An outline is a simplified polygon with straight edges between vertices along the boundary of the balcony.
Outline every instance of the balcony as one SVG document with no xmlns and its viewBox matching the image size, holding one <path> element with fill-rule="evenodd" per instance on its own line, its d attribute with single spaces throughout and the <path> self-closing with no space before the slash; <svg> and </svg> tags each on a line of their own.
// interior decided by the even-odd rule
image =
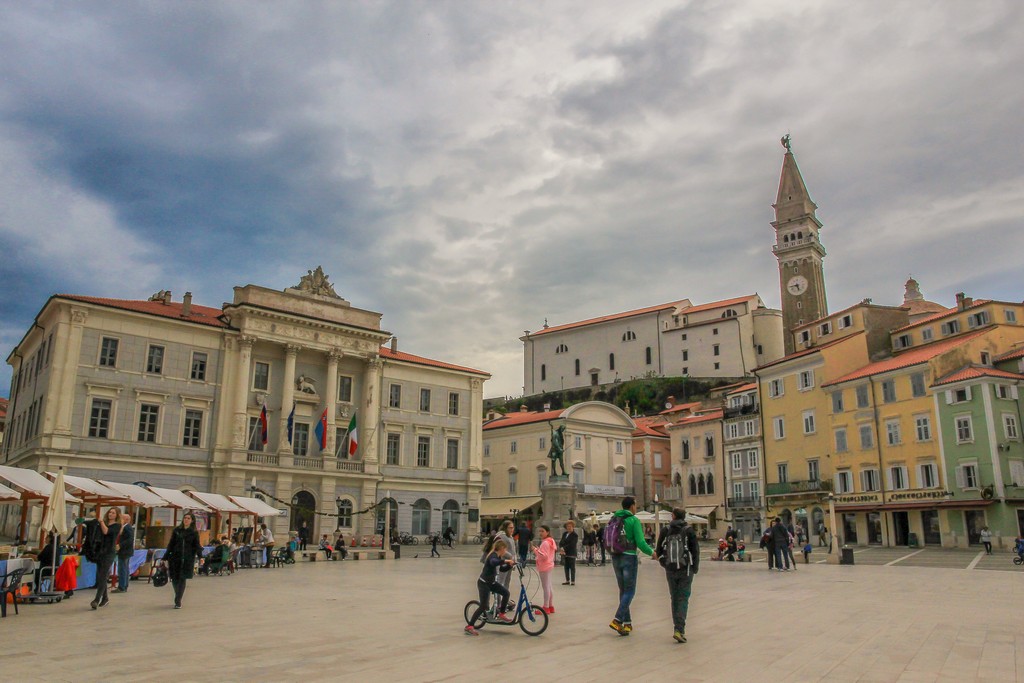
<svg viewBox="0 0 1024 683">
<path fill-rule="evenodd" d="M 746 404 L 738 407 L 728 407 L 724 409 L 724 419 L 728 419 L 740 416 L 758 414 L 758 404 Z"/>
<path fill-rule="evenodd" d="M 767 483 L 766 495 L 771 496 L 803 493 L 824 492 L 828 492 L 832 490 L 832 482 L 823 480 L 806 480 L 802 481 L 797 481 L 777 483 Z"/>
<path fill-rule="evenodd" d="M 268 465 L 275 466 L 279 466 L 279 456 L 275 454 L 270 454 L 258 452 L 248 452 L 246 460 L 249 463 Z"/>
<path fill-rule="evenodd" d="M 340 471 L 359 473 L 364 473 L 364 462 L 361 460 L 351 460 L 339 459 L 336 464 L 336 469 Z"/>
<path fill-rule="evenodd" d="M 761 509 L 761 499 L 759 496 L 751 497 L 746 497 L 728 498 L 728 508 L 736 510 L 737 509 Z"/>
<path fill-rule="evenodd" d="M 293 465 L 298 468 L 303 469 L 320 470 L 324 470 L 324 462 L 322 458 L 310 457 L 305 457 L 295 456 L 293 459 Z"/>
<path fill-rule="evenodd" d="M 663 496 L 662 501 L 666 502 L 673 501 L 681 501 L 683 498 L 683 486 L 674 486 L 672 487 L 668 487 L 663 490 Z"/>
</svg>

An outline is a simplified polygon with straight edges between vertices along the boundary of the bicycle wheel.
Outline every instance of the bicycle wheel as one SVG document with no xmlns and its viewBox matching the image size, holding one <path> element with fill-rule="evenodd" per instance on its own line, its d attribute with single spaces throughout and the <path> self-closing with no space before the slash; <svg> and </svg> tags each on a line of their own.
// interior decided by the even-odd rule
<svg viewBox="0 0 1024 683">
<path fill-rule="evenodd" d="M 418 545 L 419 541 L 418 537 L 414 536 L 410 536 L 410 544 L 413 545 Z"/>
<path fill-rule="evenodd" d="M 471 624 L 471 619 L 473 615 L 479 607 L 479 601 L 475 600 L 471 600 L 466 605 L 464 611 L 464 618 L 467 624 Z M 473 623 L 474 628 L 480 628 L 484 626 L 486 622 L 486 613 L 482 613 L 476 623 Z"/>
<path fill-rule="evenodd" d="M 1024 559 L 1019 556 L 1013 558 L 1013 561 L 1015 565 L 1019 565 L 1024 564 Z"/>
<path fill-rule="evenodd" d="M 545 631 L 548 625 L 548 615 L 540 606 L 532 606 L 530 612 L 524 610 L 520 617 L 519 625 L 522 631 L 528 635 L 533 636 L 539 636 Z"/>
</svg>

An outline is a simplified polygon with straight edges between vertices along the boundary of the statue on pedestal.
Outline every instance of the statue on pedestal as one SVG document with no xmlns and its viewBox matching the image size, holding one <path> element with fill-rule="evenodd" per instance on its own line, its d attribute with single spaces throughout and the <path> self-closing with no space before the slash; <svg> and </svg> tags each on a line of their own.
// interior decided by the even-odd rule
<svg viewBox="0 0 1024 683">
<path fill-rule="evenodd" d="M 551 438 L 551 445 L 548 456 L 551 461 L 551 478 L 558 476 L 556 472 L 556 465 L 561 467 L 561 477 L 568 477 L 564 465 L 564 433 L 567 427 L 563 424 L 556 429 L 552 429 Z"/>
</svg>

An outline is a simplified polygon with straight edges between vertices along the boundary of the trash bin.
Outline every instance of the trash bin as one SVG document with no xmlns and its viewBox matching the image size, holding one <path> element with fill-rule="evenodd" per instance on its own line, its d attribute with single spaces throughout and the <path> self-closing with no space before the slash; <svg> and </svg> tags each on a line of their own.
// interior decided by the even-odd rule
<svg viewBox="0 0 1024 683">
<path fill-rule="evenodd" d="M 919 547 L 919 542 L 917 534 L 914 532 L 908 533 L 908 547 L 915 548 Z"/>
<path fill-rule="evenodd" d="M 854 565 L 854 552 L 852 548 L 845 546 L 841 548 L 840 565 Z"/>
<path fill-rule="evenodd" d="M 390 547 L 395 559 L 400 559 L 401 550 L 401 546 L 398 544 L 392 544 Z"/>
</svg>

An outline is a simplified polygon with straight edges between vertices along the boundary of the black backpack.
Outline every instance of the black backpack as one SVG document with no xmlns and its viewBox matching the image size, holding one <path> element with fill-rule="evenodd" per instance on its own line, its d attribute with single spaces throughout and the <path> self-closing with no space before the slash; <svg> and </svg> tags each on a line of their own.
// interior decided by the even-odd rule
<svg viewBox="0 0 1024 683">
<path fill-rule="evenodd" d="M 664 548 L 662 555 L 664 560 L 664 566 L 679 569 L 692 565 L 692 557 L 688 542 L 688 534 L 690 531 L 686 526 L 681 529 L 668 534 L 665 539 Z"/>
</svg>

